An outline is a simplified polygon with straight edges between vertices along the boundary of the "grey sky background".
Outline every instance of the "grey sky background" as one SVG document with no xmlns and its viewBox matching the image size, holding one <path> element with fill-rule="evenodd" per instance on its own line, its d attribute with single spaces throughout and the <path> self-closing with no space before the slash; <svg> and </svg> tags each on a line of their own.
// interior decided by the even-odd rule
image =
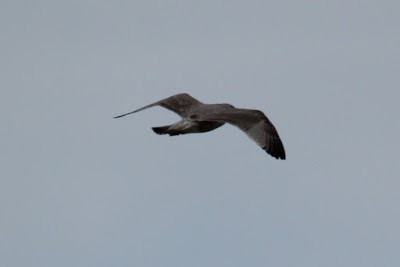
<svg viewBox="0 0 400 267">
<path fill-rule="evenodd" d="M 0 266 L 195 266 L 333 266 L 400 266 L 399 121 L 400 5 L 397 1 L 86 1 L 0 1 L 0 84 L 1 88 L 0 107 Z M 287 161 L 278 161 L 269 156 L 239 130 L 228 125 L 207 134 L 172 137 L 154 135 L 150 128 L 176 121 L 177 115 L 158 107 L 118 120 L 111 118 L 178 92 L 186 92 L 205 102 L 228 102 L 236 106 L 263 110 L 276 126 L 286 148 Z"/>
</svg>

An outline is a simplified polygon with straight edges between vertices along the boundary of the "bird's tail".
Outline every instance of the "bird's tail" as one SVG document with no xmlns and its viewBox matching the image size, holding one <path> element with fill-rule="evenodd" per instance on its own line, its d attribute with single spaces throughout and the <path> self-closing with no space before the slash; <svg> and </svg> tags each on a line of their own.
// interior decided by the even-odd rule
<svg viewBox="0 0 400 267">
<path fill-rule="evenodd" d="M 159 127 L 152 127 L 152 130 L 156 133 L 160 135 L 165 134 L 169 133 L 168 132 L 168 130 L 169 126 L 163 126 Z"/>
<path fill-rule="evenodd" d="M 157 134 L 161 135 L 165 134 L 169 134 L 171 136 L 182 134 L 180 133 L 182 132 L 175 129 L 169 126 L 153 127 L 152 128 L 153 131 Z"/>
</svg>

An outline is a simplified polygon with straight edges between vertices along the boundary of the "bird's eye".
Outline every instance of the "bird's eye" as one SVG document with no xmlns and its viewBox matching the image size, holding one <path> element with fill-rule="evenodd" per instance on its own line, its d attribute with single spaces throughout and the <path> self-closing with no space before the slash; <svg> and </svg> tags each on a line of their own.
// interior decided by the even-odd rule
<svg viewBox="0 0 400 267">
<path fill-rule="evenodd" d="M 196 119 L 197 117 L 197 115 L 196 114 L 192 114 L 188 117 L 191 119 Z"/>
</svg>

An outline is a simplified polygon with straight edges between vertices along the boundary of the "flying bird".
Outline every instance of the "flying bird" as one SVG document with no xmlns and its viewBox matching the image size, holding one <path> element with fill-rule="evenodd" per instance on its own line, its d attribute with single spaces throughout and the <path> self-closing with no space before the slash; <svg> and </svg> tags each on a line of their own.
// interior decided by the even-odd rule
<svg viewBox="0 0 400 267">
<path fill-rule="evenodd" d="M 114 117 L 118 118 L 147 109 L 154 106 L 160 106 L 174 112 L 179 115 L 182 119 L 174 124 L 152 128 L 155 133 L 161 135 L 166 134 L 173 136 L 183 134 L 208 132 L 220 127 L 226 123 L 236 126 L 244 132 L 264 150 L 273 157 L 277 159 L 286 159 L 284 147 L 276 129 L 262 111 L 249 109 L 236 108 L 230 104 L 205 104 L 186 93 L 180 93 L 158 101 L 133 111 Z"/>
</svg>

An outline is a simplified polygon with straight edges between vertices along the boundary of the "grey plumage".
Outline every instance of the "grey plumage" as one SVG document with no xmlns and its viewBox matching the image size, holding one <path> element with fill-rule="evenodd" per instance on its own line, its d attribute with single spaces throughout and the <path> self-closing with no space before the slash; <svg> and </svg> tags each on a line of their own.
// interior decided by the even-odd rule
<svg viewBox="0 0 400 267">
<path fill-rule="evenodd" d="M 158 134 L 168 134 L 171 136 L 182 134 L 208 132 L 228 123 L 237 127 L 243 131 L 264 150 L 269 154 L 277 159 L 285 159 L 286 157 L 284 148 L 280 138 L 274 126 L 262 112 L 257 110 L 236 108 L 229 104 L 205 104 L 192 97 L 188 94 L 182 93 L 164 99 L 138 109 L 131 112 L 114 117 L 119 118 L 155 106 L 161 106 L 178 114 L 182 119 L 174 124 L 158 127 L 152 127 L 153 131 Z"/>
</svg>

